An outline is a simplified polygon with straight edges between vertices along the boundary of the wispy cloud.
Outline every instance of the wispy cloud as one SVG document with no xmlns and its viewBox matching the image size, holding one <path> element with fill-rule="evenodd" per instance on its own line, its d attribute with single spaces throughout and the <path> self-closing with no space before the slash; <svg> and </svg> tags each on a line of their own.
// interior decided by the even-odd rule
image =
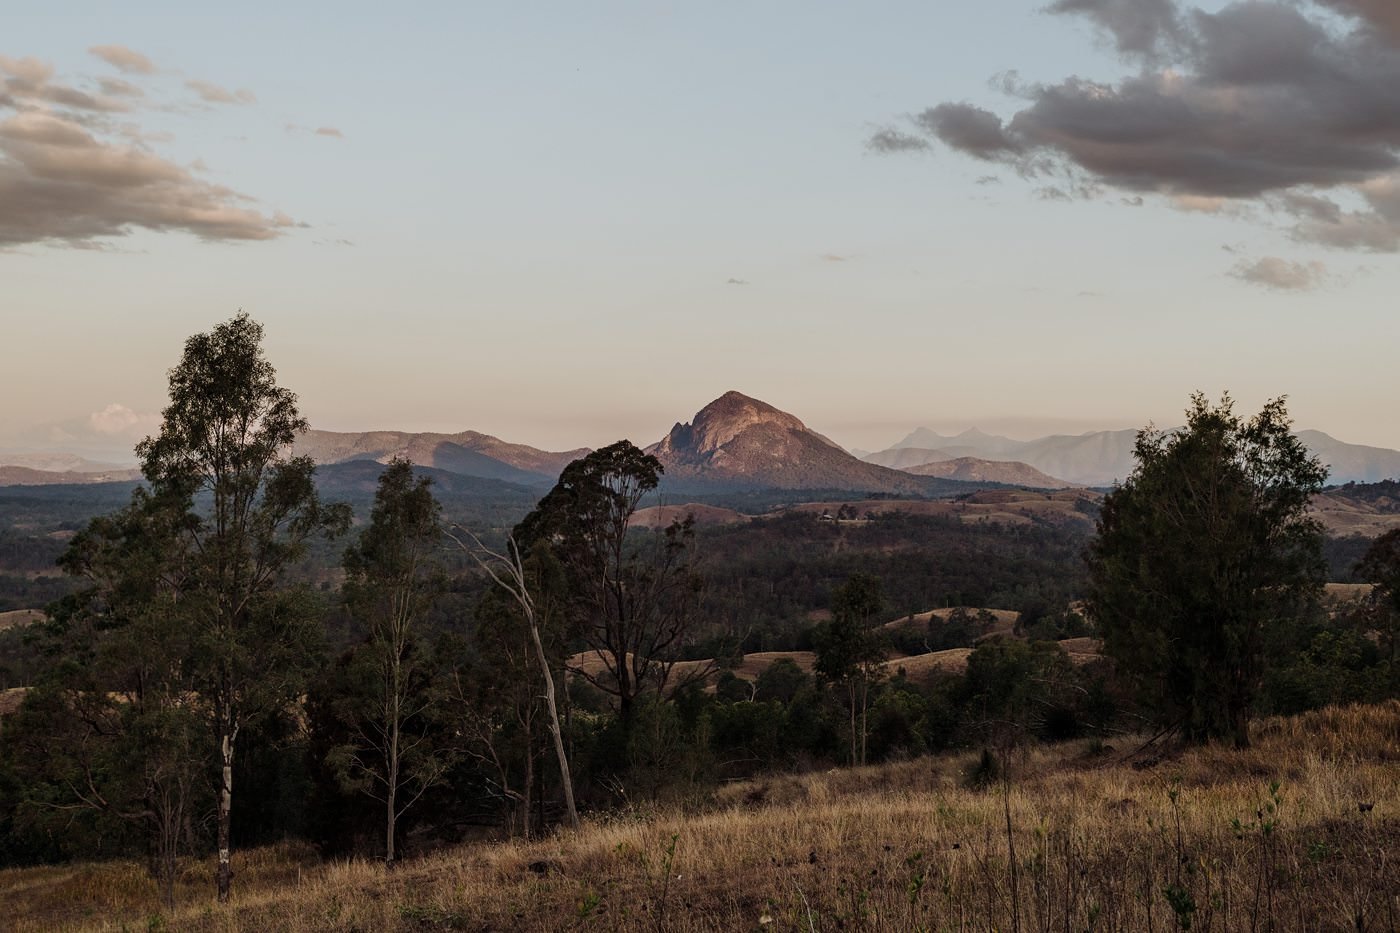
<svg viewBox="0 0 1400 933">
<path fill-rule="evenodd" d="M 1302 262 L 1292 261 L 1270 256 L 1251 261 L 1245 260 L 1238 263 L 1229 274 L 1233 277 L 1250 284 L 1277 291 L 1310 291 L 1326 283 L 1330 277 L 1326 265 L 1318 261 Z"/>
<path fill-rule="evenodd" d="M 256 97 L 253 92 L 246 89 L 228 90 L 219 85 L 201 79 L 190 79 L 185 82 L 186 87 L 195 92 L 205 103 L 222 104 L 251 104 L 256 102 Z"/>
<path fill-rule="evenodd" d="M 154 75 L 158 70 L 152 61 L 145 55 L 122 45 L 95 45 L 87 51 L 124 73 L 136 75 Z"/>
<path fill-rule="evenodd" d="M 153 150 L 166 137 L 143 131 L 135 114 L 145 101 L 145 90 L 138 84 L 111 76 L 96 79 L 97 92 L 58 79 L 51 64 L 36 59 L 0 57 L 0 248 L 39 243 L 80 248 L 103 248 L 108 240 L 139 229 L 186 232 L 209 241 L 264 240 L 274 238 L 296 223 L 279 212 L 259 210 L 253 197 L 202 178 L 203 164 L 182 165 Z M 94 46 L 91 53 L 131 76 L 146 76 L 157 70 L 147 57 L 123 46 Z"/>
<path fill-rule="evenodd" d="M 924 151 L 932 148 L 930 142 L 921 137 L 892 128 L 883 128 L 873 133 L 867 141 L 867 147 L 874 152 L 886 154 L 892 153 Z"/>
</svg>

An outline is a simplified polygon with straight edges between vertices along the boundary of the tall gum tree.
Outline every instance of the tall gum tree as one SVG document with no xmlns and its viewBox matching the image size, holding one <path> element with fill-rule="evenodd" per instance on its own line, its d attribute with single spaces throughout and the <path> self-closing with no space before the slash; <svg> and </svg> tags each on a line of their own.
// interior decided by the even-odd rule
<svg viewBox="0 0 1400 933">
<path fill-rule="evenodd" d="M 569 590 L 568 611 L 579 637 L 602 666 L 600 671 L 581 664 L 574 672 L 616 699 L 620 721 L 629 733 L 639 698 L 649 693 L 664 697 L 709 675 L 712 669 L 708 664 L 676 677 L 675 666 L 698 624 L 697 606 L 702 592 L 702 580 L 694 568 L 694 519 L 676 520 L 660 534 L 628 528 L 644 496 L 656 489 L 665 469 L 657 459 L 623 439 L 568 464 L 556 484 L 515 530 L 515 540 L 527 550 L 544 542 L 563 565 Z"/>
<path fill-rule="evenodd" d="M 397 862 L 397 824 L 403 813 L 443 779 L 451 757 L 435 744 L 430 721 L 439 703 L 433 686 L 435 661 L 419 638 L 422 621 L 445 587 L 445 576 L 437 553 L 441 545 L 440 505 L 432 493 L 430 477 L 415 478 L 411 461 L 393 459 L 380 477 L 370 521 L 344 555 L 345 601 L 350 612 L 368 629 L 368 639 L 354 652 L 351 667 L 365 670 L 367 677 L 349 679 L 354 686 L 341 692 L 353 741 L 334 750 L 332 763 L 344 784 L 377 800 L 384 806 L 386 864 Z"/>
<path fill-rule="evenodd" d="M 153 496 L 180 518 L 180 542 L 190 556 L 188 606 L 196 647 L 192 664 L 212 722 L 217 766 L 217 897 L 226 903 L 232 884 L 230 825 L 235 757 L 240 730 L 251 717 L 278 710 L 297 698 L 306 674 L 316 659 L 321 634 L 318 620 L 308 617 L 305 601 L 286 597 L 283 578 L 314 535 L 342 532 L 349 524 L 349 508 L 323 505 L 314 486 L 312 459 L 288 455 L 291 443 L 309 425 L 298 413 L 295 394 L 277 384 L 275 371 L 262 352 L 263 327 L 242 312 L 209 332 L 188 337 L 180 363 L 169 372 L 169 399 L 158 435 L 142 440 L 136 451 Z"/>
</svg>

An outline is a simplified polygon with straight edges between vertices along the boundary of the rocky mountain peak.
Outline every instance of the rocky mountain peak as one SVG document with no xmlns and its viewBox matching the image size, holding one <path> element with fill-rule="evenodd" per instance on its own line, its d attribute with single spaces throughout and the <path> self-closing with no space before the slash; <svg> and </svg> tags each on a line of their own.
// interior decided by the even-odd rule
<svg viewBox="0 0 1400 933">
<path fill-rule="evenodd" d="M 677 423 L 666 438 L 655 449 L 664 460 L 668 458 L 683 461 L 707 461 L 727 445 L 754 429 L 783 433 L 790 431 L 821 437 L 808 429 L 799 419 L 764 402 L 732 390 L 725 393 L 701 409 L 690 423 Z"/>
</svg>

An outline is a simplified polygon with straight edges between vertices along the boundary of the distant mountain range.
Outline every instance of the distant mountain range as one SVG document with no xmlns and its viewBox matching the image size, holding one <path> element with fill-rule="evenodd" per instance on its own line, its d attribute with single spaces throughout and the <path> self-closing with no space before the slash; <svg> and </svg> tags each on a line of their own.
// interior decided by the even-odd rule
<svg viewBox="0 0 1400 933">
<path fill-rule="evenodd" d="M 1133 453 L 1137 430 L 1100 431 L 1077 435 L 1055 435 L 1024 441 L 988 434 L 974 429 L 952 436 L 944 436 L 925 428 L 919 428 L 889 449 L 865 455 L 865 461 L 898 469 L 923 471 L 926 465 L 969 457 L 992 461 L 1019 462 L 1050 476 L 1075 484 L 1105 486 L 1127 478 L 1135 464 Z M 1363 482 L 1369 483 L 1400 476 L 1400 451 L 1344 443 L 1322 432 L 1309 430 L 1297 432 L 1300 440 L 1329 467 L 1329 483 Z"/>
<path fill-rule="evenodd" d="M 22 466 L 2 465 L 0 469 L 0 486 L 94 484 L 120 482 L 130 482 L 140 478 L 140 471 L 133 469 L 110 469 L 98 471 L 58 471 L 35 469 Z"/>
<path fill-rule="evenodd" d="M 359 461 L 386 463 L 394 457 L 406 458 L 416 464 L 459 475 L 497 480 L 525 486 L 552 485 L 566 464 L 589 453 L 587 448 L 561 452 L 548 452 L 524 445 L 509 443 L 492 436 L 472 431 L 450 434 L 384 431 L 353 433 L 310 430 L 299 437 L 294 446 L 294 454 L 311 456 L 318 464 L 337 464 Z"/>
<path fill-rule="evenodd" d="M 766 489 L 855 491 L 899 496 L 936 496 L 992 484 L 1049 489 L 1079 485 L 1106 486 L 1127 477 L 1133 468 L 1134 429 L 1017 440 L 972 429 L 949 437 L 920 427 L 889 449 L 857 457 L 805 425 L 797 416 L 732 390 L 700 409 L 689 422 L 677 422 L 666 437 L 646 448 L 666 466 L 662 493 L 702 493 Z M 329 470 L 347 464 L 382 464 L 397 456 L 443 475 L 486 481 L 469 484 L 470 489 L 548 489 L 568 463 L 590 452 L 585 448 L 553 453 L 469 430 L 454 434 L 377 431 L 357 433 L 308 430 L 296 440 L 293 453 L 311 456 L 327 473 L 352 486 L 377 477 L 374 467 Z M 64 453 L 0 454 L 0 486 L 131 482 L 140 478 L 137 471 Z M 1400 476 L 1400 451 L 1343 443 L 1320 431 L 1300 431 L 1298 437 L 1329 466 L 1331 483 L 1371 483 Z"/>
</svg>

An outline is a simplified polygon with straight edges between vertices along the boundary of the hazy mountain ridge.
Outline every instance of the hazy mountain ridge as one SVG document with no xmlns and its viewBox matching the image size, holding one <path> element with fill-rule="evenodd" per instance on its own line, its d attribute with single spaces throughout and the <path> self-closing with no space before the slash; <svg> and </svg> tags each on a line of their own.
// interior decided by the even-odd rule
<svg viewBox="0 0 1400 933">
<path fill-rule="evenodd" d="M 112 469 L 99 472 L 79 471 L 52 471 L 5 465 L 0 467 L 0 486 L 79 485 L 131 482 L 141 478 L 141 471 L 133 469 Z"/>
<path fill-rule="evenodd" d="M 1048 475 L 1027 464 L 1017 461 L 995 461 L 969 457 L 959 457 L 950 459 L 927 462 L 904 469 L 912 474 L 975 483 L 992 483 L 1041 489 L 1055 489 L 1068 488 L 1078 485 Z"/>
<path fill-rule="evenodd" d="M 587 448 L 561 452 L 545 451 L 526 445 L 507 442 L 493 436 L 471 431 L 449 434 L 422 432 L 379 431 L 358 433 L 324 431 L 313 428 L 300 436 L 294 445 L 294 454 L 311 456 L 318 464 L 337 464 L 361 460 L 385 463 L 396 456 L 408 459 L 419 465 L 461 475 L 492 479 L 528 486 L 553 483 L 566 464 L 590 452 Z"/>
<path fill-rule="evenodd" d="M 891 448 L 867 455 L 866 461 L 908 470 L 911 461 L 930 456 L 929 463 L 967 457 L 996 461 L 1018 461 L 1053 477 L 1082 485 L 1105 486 L 1124 479 L 1133 471 L 1136 429 L 1088 432 L 1081 435 L 1055 435 L 1024 441 L 988 434 L 973 429 L 950 437 L 920 427 Z M 1400 476 L 1400 451 L 1344 443 L 1318 430 L 1297 431 L 1298 438 L 1330 468 L 1329 483 L 1359 482 L 1369 483 Z"/>
<path fill-rule="evenodd" d="M 21 467 L 37 471 L 57 473 L 96 473 L 127 472 L 134 468 L 131 464 L 89 460 L 81 455 L 64 451 L 48 451 L 44 452 L 14 453 L 0 452 L 0 467 Z"/>
</svg>

